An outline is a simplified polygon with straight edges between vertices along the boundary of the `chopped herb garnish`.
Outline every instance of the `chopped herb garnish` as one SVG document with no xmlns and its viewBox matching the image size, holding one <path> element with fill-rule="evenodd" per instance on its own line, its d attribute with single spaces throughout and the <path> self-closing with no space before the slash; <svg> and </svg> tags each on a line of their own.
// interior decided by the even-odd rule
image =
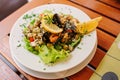
<svg viewBox="0 0 120 80">
<path fill-rule="evenodd" d="M 32 16 L 27 14 L 25 15 L 24 15 L 23 19 L 27 19 L 32 18 Z"/>
<path fill-rule="evenodd" d="M 27 20 L 25 19 L 33 19 L 31 18 L 36 17 L 36 14 L 32 14 L 34 13 L 30 14 L 31 15 L 27 14 L 22 17 L 24 18 L 23 19 Z"/>
<path fill-rule="evenodd" d="M 43 70 L 46 70 L 46 68 L 43 68 Z"/>
<path fill-rule="evenodd" d="M 20 44 L 18 45 L 16 46 L 19 47 L 22 45 Z"/>
<path fill-rule="evenodd" d="M 35 23 L 35 19 L 34 19 L 29 23 L 33 25 Z"/>
<path fill-rule="evenodd" d="M 40 59 L 38 62 L 41 63 Z"/>
<path fill-rule="evenodd" d="M 80 49 L 82 48 L 78 47 L 76 48 Z"/>
<path fill-rule="evenodd" d="M 19 26 L 25 28 L 26 28 L 26 23 L 24 23 Z"/>
<path fill-rule="evenodd" d="M 92 36 L 90 34 L 87 36 Z"/>
<path fill-rule="evenodd" d="M 32 14 L 33 17 L 36 17 L 36 14 Z"/>
<path fill-rule="evenodd" d="M 52 16 L 51 18 L 49 15 L 46 15 L 46 17 L 44 19 L 48 25 L 49 24 L 53 22 Z"/>
<path fill-rule="evenodd" d="M 83 45 L 83 43 L 80 44 Z"/>
</svg>

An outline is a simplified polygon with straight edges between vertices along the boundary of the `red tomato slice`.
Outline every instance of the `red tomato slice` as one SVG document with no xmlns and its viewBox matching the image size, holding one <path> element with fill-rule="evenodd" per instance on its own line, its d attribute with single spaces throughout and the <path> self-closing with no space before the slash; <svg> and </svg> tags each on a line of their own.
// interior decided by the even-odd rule
<svg viewBox="0 0 120 80">
<path fill-rule="evenodd" d="M 30 42 L 33 42 L 35 40 L 33 39 L 35 38 L 31 37 L 29 38 Z"/>
</svg>

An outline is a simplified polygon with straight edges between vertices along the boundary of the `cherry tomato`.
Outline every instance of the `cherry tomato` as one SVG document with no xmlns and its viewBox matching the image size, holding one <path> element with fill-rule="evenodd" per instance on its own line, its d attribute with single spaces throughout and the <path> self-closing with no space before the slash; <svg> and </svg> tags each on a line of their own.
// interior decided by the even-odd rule
<svg viewBox="0 0 120 80">
<path fill-rule="evenodd" d="M 35 40 L 33 39 L 35 38 L 31 37 L 29 38 L 30 42 L 33 42 Z"/>
</svg>

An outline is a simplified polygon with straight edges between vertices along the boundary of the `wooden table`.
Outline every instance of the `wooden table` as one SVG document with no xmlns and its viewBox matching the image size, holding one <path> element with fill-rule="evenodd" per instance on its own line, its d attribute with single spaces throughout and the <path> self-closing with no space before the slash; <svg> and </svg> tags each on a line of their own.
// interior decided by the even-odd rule
<svg viewBox="0 0 120 80">
<path fill-rule="evenodd" d="M 33 0 L 32 2 L 28 3 L 16 11 L 8 17 L 2 21 L 0 23 L 0 60 L 0 80 L 27 80 L 25 79 L 32 80 L 40 80 L 42 79 L 38 79 L 29 75 L 24 72 L 19 68 L 17 66 L 13 61 L 11 57 L 9 46 L 9 41 L 8 43 L 9 38 L 9 34 L 12 27 L 15 22 L 22 14 L 31 9 L 37 6 L 39 6 L 43 4 L 54 3 L 59 3 L 71 5 L 78 8 L 82 10 L 86 13 L 92 18 L 99 17 L 97 16 L 102 16 L 103 18 L 103 20 L 102 20 L 97 28 L 97 32 L 98 42 L 97 50 L 94 57 L 88 65 L 83 69 L 77 73 L 71 76 L 66 78 L 66 79 L 73 80 L 89 80 L 89 79 L 94 72 L 94 71 L 97 67 L 104 56 L 105 54 L 108 50 L 118 34 L 120 33 L 120 3 L 115 0 L 50 0 Z M 6 64 L 6 59 L 9 62 L 7 63 Z M 10 66 L 11 65 L 13 66 Z"/>
</svg>

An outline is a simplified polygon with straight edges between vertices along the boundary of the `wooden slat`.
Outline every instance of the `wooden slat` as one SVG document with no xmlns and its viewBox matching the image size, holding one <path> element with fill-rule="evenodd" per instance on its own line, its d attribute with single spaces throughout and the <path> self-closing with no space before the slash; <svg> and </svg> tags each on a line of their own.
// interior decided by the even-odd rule
<svg viewBox="0 0 120 80">
<path fill-rule="evenodd" d="M 105 15 L 115 20 L 120 22 L 120 10 L 114 8 L 104 4 L 96 0 L 70 0 L 77 3 L 83 6 L 93 10 L 100 13 Z"/>
<path fill-rule="evenodd" d="M 89 80 L 89 79 L 94 72 L 87 67 L 86 67 L 79 72 L 69 77 L 70 80 Z"/>
<path fill-rule="evenodd" d="M 117 36 L 120 32 L 120 23 L 118 23 L 109 19 L 105 17 L 104 16 L 101 22 L 100 22 L 98 27 L 101 29 L 102 29 L 111 34 L 115 36 Z M 96 15 L 91 15 L 94 16 Z"/>
<path fill-rule="evenodd" d="M 120 1 L 118 0 L 98 0 L 106 4 L 114 7 L 120 9 Z"/>
<path fill-rule="evenodd" d="M 23 80 L 13 71 L 0 59 L 0 80 Z"/>
<path fill-rule="evenodd" d="M 90 64 L 96 68 L 97 68 L 97 67 L 105 55 L 105 52 L 98 48 L 97 48 L 96 52 L 93 58 L 90 63 Z"/>
<path fill-rule="evenodd" d="M 98 29 L 97 28 L 97 33 L 98 41 L 98 45 L 105 49 L 106 50 L 108 50 L 112 44 L 115 39 L 115 38 L 104 32 Z"/>
</svg>

